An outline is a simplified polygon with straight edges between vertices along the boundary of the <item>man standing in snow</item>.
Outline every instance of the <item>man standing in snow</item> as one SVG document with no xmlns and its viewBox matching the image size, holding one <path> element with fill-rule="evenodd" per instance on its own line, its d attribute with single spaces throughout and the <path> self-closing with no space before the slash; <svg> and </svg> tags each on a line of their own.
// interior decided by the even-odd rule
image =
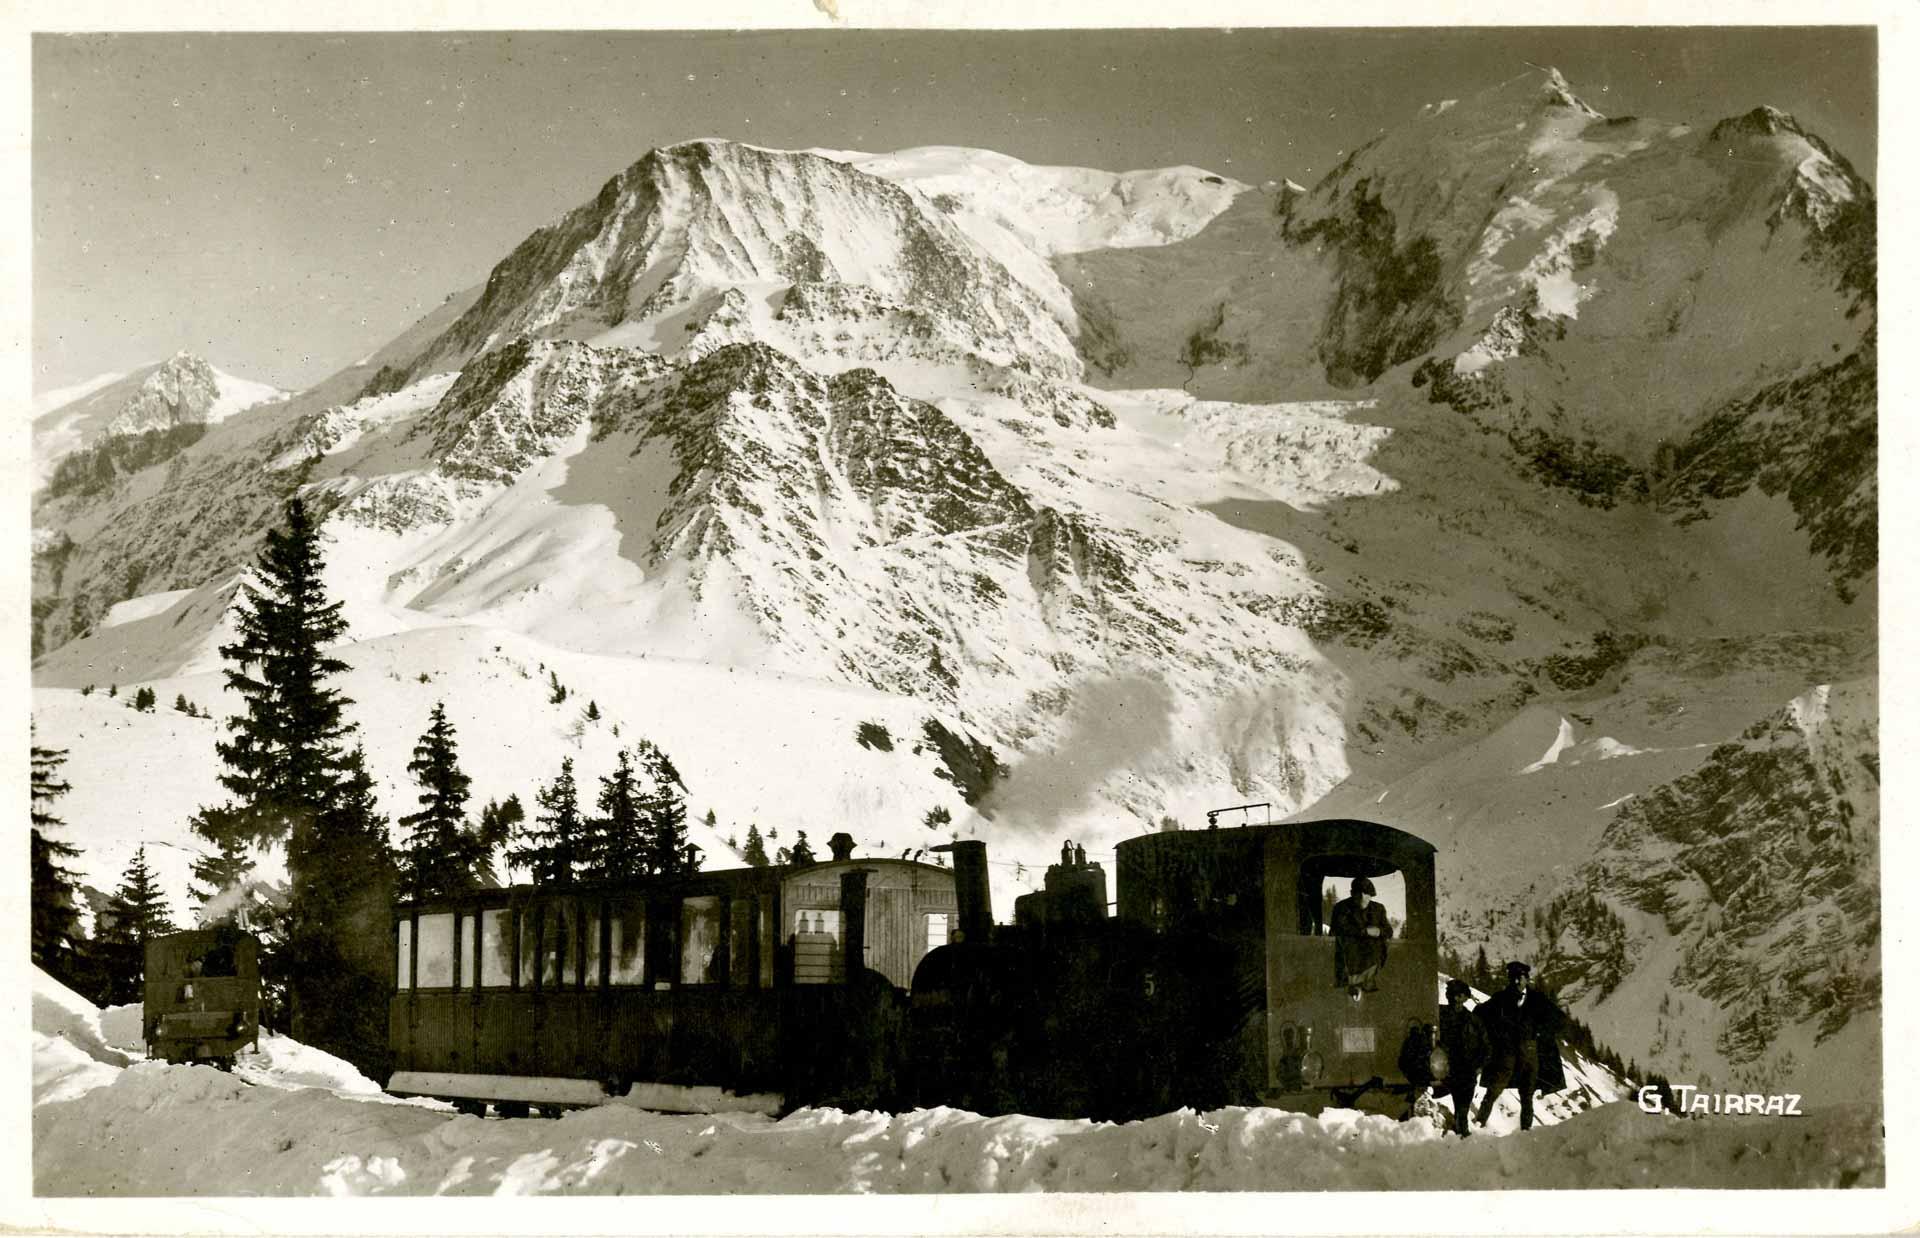
<svg viewBox="0 0 1920 1238">
<path fill-rule="evenodd" d="M 1336 940 L 1336 987 L 1345 986 L 1354 1000 L 1358 1001 L 1363 990 L 1375 990 L 1378 970 L 1386 960 L 1387 940 L 1393 934 L 1384 907 L 1372 900 L 1376 890 L 1368 878 L 1361 876 L 1352 880 L 1350 897 L 1335 904 L 1330 916 L 1330 929 Z"/>
<path fill-rule="evenodd" d="M 1466 1004 L 1472 990 L 1462 979 L 1449 978 L 1446 988 L 1447 1003 L 1439 1012 L 1437 1040 L 1446 1057 L 1446 1086 L 1453 1105 L 1452 1127 L 1462 1139 L 1470 1134 L 1470 1115 L 1478 1074 L 1489 1053 L 1487 1035 L 1479 1014 Z"/>
<path fill-rule="evenodd" d="M 1533 1097 L 1536 1090 L 1560 1090 L 1565 1085 L 1555 1037 L 1565 1018 L 1549 996 L 1532 989 L 1529 964 L 1515 960 L 1507 965 L 1508 986 L 1480 1006 L 1477 1013 L 1483 1022 L 1489 1043 L 1489 1059 L 1483 1079 L 1486 1089 L 1476 1120 L 1485 1127 L 1497 1096 L 1511 1083 L 1518 1091 L 1521 1109 L 1520 1129 L 1529 1130 L 1533 1122 Z"/>
</svg>

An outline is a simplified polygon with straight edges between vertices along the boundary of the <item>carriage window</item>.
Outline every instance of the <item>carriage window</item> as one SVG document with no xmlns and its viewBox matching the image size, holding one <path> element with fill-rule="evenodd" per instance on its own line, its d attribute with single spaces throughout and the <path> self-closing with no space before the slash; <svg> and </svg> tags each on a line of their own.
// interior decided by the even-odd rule
<svg viewBox="0 0 1920 1238">
<path fill-rule="evenodd" d="M 489 987 L 506 987 L 511 984 L 513 951 L 510 912 L 505 909 L 490 909 L 482 912 L 482 929 L 481 940 L 478 944 L 481 960 L 481 985 Z"/>
<path fill-rule="evenodd" d="M 641 985 L 644 981 L 646 907 L 643 899 L 617 900 L 610 909 L 610 943 L 609 947 L 610 983 L 614 985 Z"/>
<path fill-rule="evenodd" d="M 524 989 L 533 986 L 539 951 L 538 926 L 535 907 L 527 906 L 518 910 L 518 939 L 519 945 L 517 986 Z"/>
<path fill-rule="evenodd" d="M 569 970 L 577 963 L 574 933 L 576 922 L 576 908 L 571 900 L 557 899 L 545 904 L 542 933 L 543 944 L 540 983 L 545 988 L 571 987 L 577 974 Z"/>
<path fill-rule="evenodd" d="M 591 905 L 583 911 L 584 930 L 584 948 L 583 952 L 584 982 L 588 987 L 598 987 L 600 983 L 601 962 L 603 957 L 601 942 L 602 913 L 598 906 Z"/>
<path fill-rule="evenodd" d="M 700 896 L 683 899 L 681 905 L 679 983 L 685 985 L 714 984 L 720 982 L 721 940 L 720 899 L 716 896 Z"/>
<path fill-rule="evenodd" d="M 747 988 L 753 985 L 751 944 L 751 932 L 753 904 L 750 899 L 741 898 L 731 901 L 728 947 L 728 976 L 730 987 Z"/>
<path fill-rule="evenodd" d="M 403 990 L 412 988 L 412 920 L 404 919 L 397 924 L 397 988 Z"/>
<path fill-rule="evenodd" d="M 944 912 L 925 914 L 926 932 L 926 947 L 928 952 L 948 943 L 948 915 Z"/>
<path fill-rule="evenodd" d="M 839 981 L 842 966 L 840 913 L 837 909 L 801 908 L 795 910 L 793 918 L 794 982 L 798 984 L 822 984 Z"/>
<path fill-rule="evenodd" d="M 423 988 L 447 988 L 453 984 L 453 933 L 454 917 L 450 912 L 419 916 L 417 934 L 418 938 L 417 985 Z"/>
<path fill-rule="evenodd" d="M 477 986 L 479 961 L 478 918 L 477 914 L 461 916 L 459 920 L 460 942 L 460 985 L 470 989 Z"/>
<path fill-rule="evenodd" d="M 774 902 L 772 896 L 764 896 L 759 899 L 760 916 L 759 925 L 759 985 L 763 988 L 772 988 L 774 981 L 776 935 L 775 931 Z"/>
</svg>

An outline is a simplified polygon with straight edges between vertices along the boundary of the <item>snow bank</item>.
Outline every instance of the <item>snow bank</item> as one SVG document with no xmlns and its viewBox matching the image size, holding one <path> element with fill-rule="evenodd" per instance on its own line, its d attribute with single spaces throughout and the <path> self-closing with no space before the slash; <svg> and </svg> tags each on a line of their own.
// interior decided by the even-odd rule
<svg viewBox="0 0 1920 1238">
<path fill-rule="evenodd" d="M 485 1120 L 399 1105 L 366 1105 L 322 1091 L 256 1088 L 209 1068 L 145 1063 L 70 1102 L 39 1107 L 34 1132 L 36 1192 L 45 1195 L 309 1195 L 1119 1191 L 1688 1186 L 1747 1187 L 1878 1185 L 1885 1179 L 1877 1112 L 1837 1108 L 1796 1120 L 1670 1118 L 1615 1104 L 1518 1138 L 1457 1140 L 1428 1126 L 1338 1110 L 1316 1117 L 1265 1109 L 1186 1110 L 1127 1125 L 979 1115 L 943 1108 L 896 1115 L 809 1108 L 780 1121 L 752 1115 L 669 1116 L 609 1105 L 558 1119 Z"/>
<path fill-rule="evenodd" d="M 806 1109 L 780 1120 L 743 1112 L 671 1116 L 613 1103 L 553 1120 L 477 1120 L 430 1102 L 391 1102 L 350 1064 L 272 1033 L 228 1075 L 209 1067 L 133 1062 L 110 1043 L 138 1037 L 139 1005 L 99 1010 L 42 973 L 35 973 L 34 1150 L 35 1193 L 54 1196 L 835 1193 L 1389 1189 L 1393 1188 L 1870 1185 L 1885 1180 L 1878 1112 L 1864 1106 L 1827 1110 L 1799 1120 L 1669 1118 L 1615 1102 L 1577 1115 L 1542 1100 L 1542 1126 L 1523 1136 L 1460 1140 L 1442 1131 L 1438 1112 L 1404 1123 L 1344 1109 L 1310 1116 L 1259 1107 L 1177 1112 L 1126 1124 L 974 1114 L 945 1107 L 902 1114 Z M 1614 1098 L 1606 1080 L 1575 1078 L 1585 1104 Z M 1512 1095 L 1496 1111 L 1493 1134 L 1512 1129 Z"/>
<path fill-rule="evenodd" d="M 98 1023 L 106 1043 L 132 1056 L 145 1056 L 143 1009 L 142 1002 L 104 1008 L 98 1012 Z"/>
<path fill-rule="evenodd" d="M 112 1082 L 131 1059 L 114 1046 L 118 1035 L 111 1039 L 103 1031 L 100 1011 L 84 998 L 36 967 L 32 968 L 32 998 L 33 1020 L 32 1067 L 34 1106 L 71 1100 Z"/>
<path fill-rule="evenodd" d="M 257 1051 L 245 1051 L 237 1058 L 234 1074 L 246 1082 L 279 1089 L 318 1088 L 349 1095 L 384 1096 L 380 1084 L 368 1078 L 349 1062 L 283 1035 L 263 1031 L 259 1038 Z"/>
</svg>

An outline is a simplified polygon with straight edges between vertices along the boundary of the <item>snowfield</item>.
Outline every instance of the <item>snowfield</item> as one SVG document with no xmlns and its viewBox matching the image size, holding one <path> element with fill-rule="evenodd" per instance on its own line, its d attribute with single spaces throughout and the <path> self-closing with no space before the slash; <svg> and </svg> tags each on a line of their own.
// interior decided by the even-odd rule
<svg viewBox="0 0 1920 1238">
<path fill-rule="evenodd" d="M 263 1196 L 1225 1191 L 1541 1188 L 1879 1186 L 1885 1178 L 1878 1113 L 1864 1106 L 1830 1108 L 1797 1120 L 1719 1118 L 1687 1120 L 1648 1115 L 1629 1102 L 1611 1103 L 1523 1135 L 1511 1134 L 1511 1095 L 1491 1133 L 1462 1142 L 1430 1120 L 1403 1121 L 1333 1109 L 1315 1117 L 1258 1107 L 1176 1112 L 1124 1124 L 975 1114 L 941 1107 L 897 1114 L 805 1108 L 779 1120 L 753 1114 L 667 1115 L 611 1103 L 557 1119 L 488 1120 L 455 1114 L 437 1101 L 395 1101 L 339 1060 L 271 1034 L 233 1073 L 133 1060 L 113 1046 L 138 1038 L 138 1006 L 99 1011 L 40 972 L 35 975 L 34 1193 L 43 1196 Z"/>
</svg>

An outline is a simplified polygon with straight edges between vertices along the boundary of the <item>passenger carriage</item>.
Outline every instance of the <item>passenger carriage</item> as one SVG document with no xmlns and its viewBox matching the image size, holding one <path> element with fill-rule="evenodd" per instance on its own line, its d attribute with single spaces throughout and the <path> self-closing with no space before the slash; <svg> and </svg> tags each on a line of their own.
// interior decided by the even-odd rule
<svg viewBox="0 0 1920 1238">
<path fill-rule="evenodd" d="M 770 1111 L 809 1101 L 874 1104 L 890 1099 L 905 1048 L 905 988 L 923 954 L 947 939 L 955 908 L 953 872 L 904 859 L 852 858 L 849 840 L 833 860 L 803 865 L 711 871 L 618 884 L 497 888 L 395 908 L 395 990 L 388 1015 L 394 1094 L 437 1096 L 474 1110 L 490 1102 L 507 1114 L 593 1104 L 636 1088 L 651 1108 L 759 1107 Z"/>
</svg>

